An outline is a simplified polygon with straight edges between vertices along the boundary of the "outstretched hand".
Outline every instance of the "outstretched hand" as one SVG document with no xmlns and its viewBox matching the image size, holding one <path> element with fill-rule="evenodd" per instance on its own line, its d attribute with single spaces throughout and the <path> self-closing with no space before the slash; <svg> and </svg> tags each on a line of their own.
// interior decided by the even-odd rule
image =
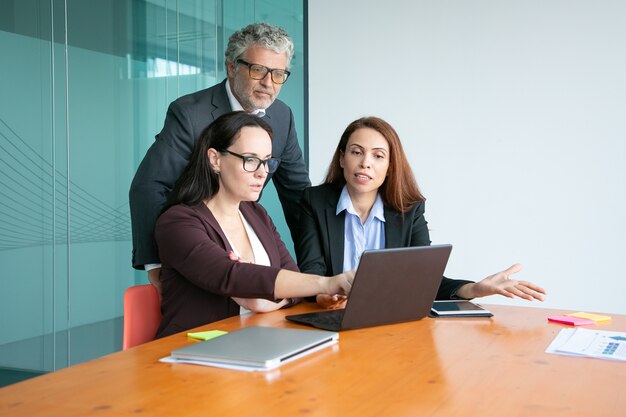
<svg viewBox="0 0 626 417">
<path fill-rule="evenodd" d="M 489 276 L 478 282 L 465 285 L 456 293 L 463 298 L 475 298 L 498 294 L 509 298 L 513 298 L 517 297 L 531 301 L 536 299 L 537 300 L 543 301 L 545 293 L 544 289 L 530 282 L 512 279 L 510 276 L 518 272 L 523 268 L 520 264 L 515 264 L 505 270 Z"/>
</svg>

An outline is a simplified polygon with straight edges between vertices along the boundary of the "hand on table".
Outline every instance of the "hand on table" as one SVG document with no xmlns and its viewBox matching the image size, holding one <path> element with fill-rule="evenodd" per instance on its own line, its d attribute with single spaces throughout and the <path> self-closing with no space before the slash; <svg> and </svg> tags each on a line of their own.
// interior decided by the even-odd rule
<svg viewBox="0 0 626 417">
<path fill-rule="evenodd" d="M 320 294 L 316 296 L 316 301 L 320 307 L 328 309 L 340 309 L 344 308 L 347 300 L 347 296 L 341 295 Z"/>
</svg>

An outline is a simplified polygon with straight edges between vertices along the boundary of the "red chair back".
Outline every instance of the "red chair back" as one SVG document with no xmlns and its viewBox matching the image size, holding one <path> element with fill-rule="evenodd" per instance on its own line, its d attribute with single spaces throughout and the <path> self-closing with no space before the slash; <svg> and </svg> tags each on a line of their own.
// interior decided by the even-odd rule
<svg viewBox="0 0 626 417">
<path fill-rule="evenodd" d="M 139 285 L 127 288 L 124 295 L 124 319 L 123 350 L 154 340 L 157 330 L 162 318 L 161 313 L 160 304 L 156 288 L 151 284 Z"/>
</svg>

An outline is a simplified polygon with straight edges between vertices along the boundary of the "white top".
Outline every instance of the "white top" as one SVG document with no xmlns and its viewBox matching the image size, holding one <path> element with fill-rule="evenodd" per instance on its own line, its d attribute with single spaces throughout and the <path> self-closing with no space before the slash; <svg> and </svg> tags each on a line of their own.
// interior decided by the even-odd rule
<svg viewBox="0 0 626 417">
<path fill-rule="evenodd" d="M 250 242 L 254 258 L 254 264 L 262 265 L 267 266 L 271 266 L 269 257 L 257 235 L 253 229 L 247 221 L 240 210 L 239 214 L 242 221 Z M 241 257 L 239 252 L 226 233 L 224 232 L 225 235 L 236 256 Z"/>
<path fill-rule="evenodd" d="M 239 214 L 242 221 L 250 242 L 254 258 L 254 264 L 262 265 L 267 266 L 271 266 L 269 257 L 257 235 L 253 229 L 247 221 L 240 210 Z M 228 235 L 224 232 L 225 235 L 236 256 L 241 257 L 237 249 L 233 244 Z M 240 314 L 244 314 L 250 311 L 240 306 Z"/>
</svg>

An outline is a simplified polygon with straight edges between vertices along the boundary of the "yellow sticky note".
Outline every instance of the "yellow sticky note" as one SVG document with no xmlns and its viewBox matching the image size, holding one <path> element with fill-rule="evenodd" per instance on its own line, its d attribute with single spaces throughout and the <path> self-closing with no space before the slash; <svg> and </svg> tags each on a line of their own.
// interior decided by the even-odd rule
<svg viewBox="0 0 626 417">
<path fill-rule="evenodd" d="M 215 330 L 209 330 L 211 331 L 206 331 L 191 333 L 187 333 L 187 336 L 193 338 L 203 340 L 209 340 L 223 335 L 229 333 L 225 331 Z"/>
<path fill-rule="evenodd" d="M 595 321 L 597 323 L 603 322 L 607 322 L 611 321 L 611 317 L 609 316 L 583 312 L 579 312 L 575 313 L 567 314 L 567 316 L 569 316 L 587 319 Z"/>
</svg>

